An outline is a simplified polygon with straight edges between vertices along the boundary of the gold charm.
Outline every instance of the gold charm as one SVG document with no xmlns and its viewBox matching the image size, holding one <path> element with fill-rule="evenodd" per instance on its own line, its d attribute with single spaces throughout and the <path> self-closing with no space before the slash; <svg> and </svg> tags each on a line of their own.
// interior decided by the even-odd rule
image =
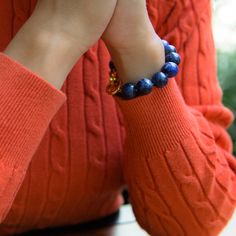
<svg viewBox="0 0 236 236">
<path fill-rule="evenodd" d="M 121 91 L 122 82 L 118 77 L 117 72 L 113 71 L 111 72 L 110 73 L 110 81 L 106 89 L 107 93 L 111 95 L 114 95 Z"/>
</svg>

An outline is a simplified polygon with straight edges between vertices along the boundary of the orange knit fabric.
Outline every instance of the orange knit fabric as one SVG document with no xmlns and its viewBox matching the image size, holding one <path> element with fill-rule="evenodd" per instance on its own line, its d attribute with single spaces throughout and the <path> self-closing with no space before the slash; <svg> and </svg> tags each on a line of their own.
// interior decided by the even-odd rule
<svg viewBox="0 0 236 236">
<path fill-rule="evenodd" d="M 106 94 L 105 89 L 108 79 L 108 67 L 109 55 L 103 43 L 99 42 L 80 59 L 71 72 L 60 91 L 23 66 L 1 53 L 0 60 L 0 235 L 7 235 L 26 231 L 33 229 L 75 224 L 101 217 L 116 211 L 122 202 L 120 192 L 124 185 L 128 185 L 133 208 L 140 225 L 152 235 L 189 236 L 216 236 L 226 224 L 234 211 L 236 200 L 236 162 L 232 154 L 232 142 L 226 130 L 233 121 L 233 113 L 222 104 L 222 92 L 216 77 L 215 52 L 211 29 L 211 6 L 209 0 L 194 1 L 190 0 L 148 0 L 148 9 L 153 25 L 161 37 L 166 39 L 176 46 L 182 57 L 179 76 L 172 79 L 164 89 L 155 89 L 152 94 L 129 101 L 122 101 Z M 36 2 L 35 0 L 0 0 L 0 50 L 2 51 L 32 12 Z"/>
</svg>

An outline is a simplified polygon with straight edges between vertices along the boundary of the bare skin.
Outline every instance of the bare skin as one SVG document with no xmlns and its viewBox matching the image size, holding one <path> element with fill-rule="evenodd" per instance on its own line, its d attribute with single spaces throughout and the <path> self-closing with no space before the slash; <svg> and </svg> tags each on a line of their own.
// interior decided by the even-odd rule
<svg viewBox="0 0 236 236">
<path fill-rule="evenodd" d="M 70 0 L 66 1 L 62 0 L 39 0 L 35 9 L 32 15 L 10 43 L 4 53 L 21 63 L 31 70 L 35 72 L 57 88 L 60 89 L 72 67 L 83 54 L 102 36 L 117 66 L 119 73 L 124 80 L 128 81 L 137 79 L 143 76 L 149 76 L 160 68 L 164 61 L 164 51 L 160 40 L 154 31 L 147 15 L 145 0 Z"/>
</svg>

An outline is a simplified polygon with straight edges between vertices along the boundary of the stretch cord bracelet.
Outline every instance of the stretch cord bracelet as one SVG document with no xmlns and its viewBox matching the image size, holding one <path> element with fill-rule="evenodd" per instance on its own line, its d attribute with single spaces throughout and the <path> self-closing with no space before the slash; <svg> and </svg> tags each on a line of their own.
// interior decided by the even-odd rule
<svg viewBox="0 0 236 236">
<path fill-rule="evenodd" d="M 154 74 L 151 79 L 147 78 L 142 79 L 137 82 L 130 82 L 123 84 L 122 80 L 119 77 L 115 66 L 112 60 L 109 65 L 110 69 L 110 81 L 107 87 L 107 93 L 111 95 L 115 95 L 119 96 L 124 99 L 131 99 L 140 96 L 150 94 L 154 86 L 158 88 L 162 88 L 167 85 L 169 78 L 175 77 L 179 71 L 178 66 L 180 63 L 180 55 L 176 52 L 176 48 L 172 45 L 169 44 L 166 40 L 162 40 L 164 46 L 165 52 L 165 63 L 160 72 Z"/>
</svg>

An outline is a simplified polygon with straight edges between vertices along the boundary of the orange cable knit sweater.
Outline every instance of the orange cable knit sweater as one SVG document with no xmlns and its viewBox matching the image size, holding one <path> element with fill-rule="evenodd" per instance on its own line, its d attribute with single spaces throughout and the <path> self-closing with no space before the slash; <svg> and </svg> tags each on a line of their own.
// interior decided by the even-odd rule
<svg viewBox="0 0 236 236">
<path fill-rule="evenodd" d="M 148 0 L 148 8 L 152 22 L 159 35 L 176 46 L 182 57 L 179 76 L 172 79 L 164 89 L 155 89 L 152 94 L 129 101 L 121 101 L 106 94 L 105 89 L 108 79 L 108 67 L 109 55 L 102 41 L 90 49 L 76 64 L 60 91 L 26 68 L 1 53 L 0 60 L 0 235 L 6 235 L 33 229 L 79 223 L 101 217 L 116 211 L 122 202 L 120 194 L 122 188 L 126 183 L 129 189 L 132 205 L 138 221 L 142 227 L 154 236 L 216 236 L 226 224 L 234 211 L 236 200 L 236 162 L 232 154 L 232 142 L 226 130 L 233 121 L 233 113 L 222 104 L 222 92 L 216 77 L 215 52 L 211 29 L 211 6 L 209 0 L 194 1 L 190 0 Z M 33 11 L 35 0 L 0 0 L 0 50 L 3 51 L 11 39 Z"/>
</svg>

